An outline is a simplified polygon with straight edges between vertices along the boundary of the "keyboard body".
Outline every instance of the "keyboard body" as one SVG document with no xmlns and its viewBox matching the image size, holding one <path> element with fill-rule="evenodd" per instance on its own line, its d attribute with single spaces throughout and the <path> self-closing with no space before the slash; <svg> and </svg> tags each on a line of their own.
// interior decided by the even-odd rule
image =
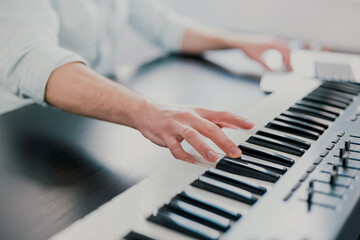
<svg viewBox="0 0 360 240">
<path fill-rule="evenodd" d="M 51 239 L 212 239 L 334 239 L 339 238 L 356 239 L 360 232 L 360 201 L 360 132 L 358 115 L 360 115 L 360 100 L 358 96 L 353 96 L 351 103 L 345 109 L 341 111 L 335 121 L 328 121 L 328 127 L 319 138 L 315 140 L 299 137 L 311 143 L 311 147 L 301 156 L 290 156 L 294 161 L 294 165 L 286 167 L 287 171 L 275 183 L 247 177 L 241 177 L 245 181 L 253 181 L 266 189 L 266 193 L 261 196 L 254 194 L 258 198 L 254 204 L 247 204 L 242 201 L 236 201 L 197 188 L 193 183 L 220 165 L 217 163 L 209 163 L 205 160 L 193 149 L 189 151 L 196 159 L 196 165 L 190 164 L 176 160 L 172 160 L 140 183 L 126 191 L 84 218 L 77 221 L 73 225 L 56 235 Z M 178 231 L 160 224 L 156 223 L 156 217 L 165 205 L 173 203 L 174 197 L 185 191 L 194 192 L 203 196 L 207 196 L 238 211 L 241 217 L 231 221 L 230 227 L 219 235 L 211 235 L 204 238 Z M 272 121 L 321 85 L 319 81 L 300 81 L 289 83 L 288 92 L 277 92 L 272 94 L 250 111 L 243 114 L 246 118 L 253 120 L 257 129 L 264 129 Z M 244 144 L 255 133 L 226 129 L 226 133 L 235 143 Z M 343 168 L 338 156 L 339 149 L 343 147 L 345 142 L 350 140 L 351 144 L 347 160 L 347 167 Z M 335 176 L 333 165 L 339 165 Z M 140 233 L 140 235 L 129 237 L 129 233 Z M 331 176 L 334 176 L 334 184 L 330 186 Z M 312 180 L 311 197 L 309 195 Z M 257 149 L 266 149 L 261 146 Z M 216 146 L 212 145 L 219 152 Z M 154 220 L 149 220 L 153 216 Z"/>
</svg>

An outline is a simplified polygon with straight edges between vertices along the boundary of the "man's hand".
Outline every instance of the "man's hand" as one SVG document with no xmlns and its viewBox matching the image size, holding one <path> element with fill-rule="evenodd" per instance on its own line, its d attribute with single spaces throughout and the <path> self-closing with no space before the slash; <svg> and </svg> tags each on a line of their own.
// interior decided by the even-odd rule
<svg viewBox="0 0 360 240">
<path fill-rule="evenodd" d="M 189 162 L 195 162 L 191 155 L 184 151 L 180 143 L 185 139 L 190 144 L 208 161 L 216 161 L 218 154 L 207 145 L 201 135 L 210 139 L 229 156 L 236 158 L 241 156 L 241 151 L 234 142 L 229 139 L 220 128 L 223 127 L 249 129 L 253 128 L 254 124 L 249 122 L 243 118 L 232 113 L 221 111 L 214 111 L 201 108 L 165 105 L 146 103 L 141 112 L 141 117 L 137 118 L 135 126 L 144 136 L 153 142 L 161 146 L 168 147 L 175 158 Z"/>
<path fill-rule="evenodd" d="M 266 69 L 271 70 L 264 62 L 262 58 L 265 51 L 272 49 L 279 51 L 282 54 L 284 63 L 288 70 L 291 70 L 290 59 L 290 49 L 287 41 L 277 38 L 271 36 L 254 34 L 247 34 L 232 32 L 227 32 L 211 29 L 209 27 L 203 26 L 204 27 L 190 28 L 185 32 L 182 44 L 182 52 L 193 54 L 200 54 L 208 50 L 227 49 L 233 48 L 242 50 L 251 58 L 262 64 Z"/>
<path fill-rule="evenodd" d="M 221 127 L 251 129 L 255 125 L 238 116 L 227 112 L 221 112 L 198 108 L 179 106 L 164 105 L 152 103 L 147 100 L 143 97 L 124 87 L 99 75 L 88 67 L 80 63 L 71 63 L 62 66 L 55 70 L 49 79 L 46 91 L 46 101 L 56 107 L 75 113 L 124 125 L 138 129 L 142 134 L 153 142 L 161 146 L 168 147 L 175 158 L 190 162 L 194 162 L 191 156 L 183 150 L 180 144 L 184 139 L 188 142 L 206 159 L 214 162 L 217 158 L 217 153 L 212 150 L 204 141 L 201 136 L 202 135 L 210 139 L 228 155 L 235 158 L 241 156 L 241 150 L 222 132 Z"/>
<path fill-rule="evenodd" d="M 283 61 L 287 69 L 291 71 L 290 56 L 290 50 L 288 42 L 284 40 L 277 38 L 269 36 L 258 36 L 256 37 L 250 37 L 236 38 L 229 40 L 229 46 L 232 48 L 238 48 L 242 50 L 246 55 L 260 63 L 268 70 L 271 71 L 271 70 L 266 64 L 263 60 L 263 56 L 264 52 L 271 49 L 279 51 L 283 57 Z"/>
</svg>

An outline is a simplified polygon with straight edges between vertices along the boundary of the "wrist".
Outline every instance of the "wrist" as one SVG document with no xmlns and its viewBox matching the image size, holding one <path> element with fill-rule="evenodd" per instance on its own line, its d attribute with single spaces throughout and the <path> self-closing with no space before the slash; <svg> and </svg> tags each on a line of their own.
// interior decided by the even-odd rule
<svg viewBox="0 0 360 240">
<path fill-rule="evenodd" d="M 225 38 L 224 36 L 224 41 L 227 47 L 227 48 L 231 49 L 234 48 L 242 50 L 246 49 L 247 41 L 243 39 L 239 36 L 237 36 L 234 34 L 228 34 Z"/>
<path fill-rule="evenodd" d="M 146 122 L 146 119 L 150 112 L 154 111 L 154 104 L 147 99 L 139 96 L 137 96 L 135 100 L 132 102 L 131 106 L 128 106 L 127 111 L 128 111 L 127 116 L 128 114 L 129 121 L 126 125 L 128 126 L 139 130 L 143 128 L 143 126 Z"/>
</svg>

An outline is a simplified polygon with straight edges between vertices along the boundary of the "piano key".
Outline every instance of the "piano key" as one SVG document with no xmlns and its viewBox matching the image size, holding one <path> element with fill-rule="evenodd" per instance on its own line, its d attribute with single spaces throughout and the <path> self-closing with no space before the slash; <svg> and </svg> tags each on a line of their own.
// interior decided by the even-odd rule
<svg viewBox="0 0 360 240">
<path fill-rule="evenodd" d="M 179 232 L 192 237 L 205 240 L 213 240 L 218 239 L 222 234 L 218 231 L 201 224 L 169 211 L 159 210 L 156 215 L 152 215 L 148 217 L 148 221 L 152 222 Z"/>
<path fill-rule="evenodd" d="M 339 98 L 344 100 L 345 101 L 349 101 L 349 103 L 353 101 L 355 97 L 353 95 L 346 93 L 340 92 L 333 90 L 321 88 L 317 88 L 319 89 L 315 89 L 312 93 L 318 94 L 320 95 L 324 95 L 326 96 Z"/>
<path fill-rule="evenodd" d="M 158 240 L 170 240 L 168 239 L 175 240 L 192 240 L 199 239 L 189 236 L 185 235 L 179 232 L 153 222 L 148 221 L 144 221 L 138 225 L 134 227 L 133 231 L 138 233 L 152 238 Z"/>
<path fill-rule="evenodd" d="M 353 95 L 358 95 L 359 91 L 356 88 L 344 85 L 345 84 L 337 84 L 325 82 L 319 87 L 321 88 L 334 90 L 340 92 L 342 92 Z"/>
<path fill-rule="evenodd" d="M 335 107 L 341 109 L 347 109 L 345 108 L 349 105 L 347 103 L 341 102 L 332 99 L 326 98 L 328 99 L 319 96 L 313 95 L 309 95 L 303 98 L 303 100 L 312 102 L 317 103 L 325 104 L 329 106 Z"/>
<path fill-rule="evenodd" d="M 327 92 L 320 90 L 315 90 L 308 95 L 309 96 L 315 96 L 320 98 L 327 99 L 341 103 L 346 104 L 348 104 L 347 105 L 351 103 L 353 99 L 353 96 L 351 95 L 348 96 L 350 97 L 346 96 L 348 95 L 336 94 L 336 92 Z"/>
<path fill-rule="evenodd" d="M 286 172 L 288 168 L 281 165 L 264 160 L 252 157 L 245 154 L 242 154 L 241 158 L 236 159 L 230 158 L 236 161 L 248 163 L 256 165 L 264 168 L 274 172 L 282 175 Z M 226 157 L 229 158 L 231 157 Z"/>
<path fill-rule="evenodd" d="M 216 214 L 193 205 L 178 199 L 172 199 L 165 207 L 170 209 L 170 211 L 173 211 L 178 214 L 189 219 L 197 222 L 212 228 L 223 232 L 227 230 L 230 226 L 231 221 L 230 220 L 226 218 Z"/>
<path fill-rule="evenodd" d="M 353 94 L 355 95 L 360 92 L 359 90 L 359 86 L 348 82 L 340 82 L 332 81 L 328 81 L 321 84 L 321 87 L 329 88 L 330 89 L 334 89 L 338 91 L 348 91 L 349 94 Z"/>
<path fill-rule="evenodd" d="M 251 192 L 259 195 L 263 195 L 267 190 L 266 188 L 257 184 L 256 182 L 247 180 L 248 181 L 244 181 L 244 179 L 234 174 L 218 169 L 214 168 L 210 168 L 204 175 L 209 177 L 213 176 L 216 179 L 220 181 L 224 181 L 229 184 L 233 185 Z"/>
<path fill-rule="evenodd" d="M 349 82 L 345 82 L 346 86 L 349 86 L 347 87 L 352 88 L 357 89 L 357 90 L 360 94 L 360 87 L 359 83 Z M 336 82 L 335 83 L 336 85 Z"/>
<path fill-rule="evenodd" d="M 247 214 L 251 208 L 251 205 L 250 205 L 246 203 L 229 198 L 200 188 L 194 187 L 190 185 L 187 185 L 184 190 L 184 192 L 189 193 L 194 193 L 198 196 L 200 196 L 203 198 L 208 199 L 212 201 L 218 206 L 220 206 L 224 207 L 223 204 L 227 205 L 225 206 L 230 206 L 234 209 L 236 209 L 236 211 L 239 215 L 243 216 Z M 263 182 L 266 183 L 268 182 Z"/>
<path fill-rule="evenodd" d="M 295 162 L 293 159 L 282 154 L 279 154 L 273 151 L 269 151 L 268 149 L 260 147 L 254 146 L 252 144 L 244 143 L 239 145 L 239 147 L 242 151 L 243 153 L 252 157 L 253 157 L 265 160 L 271 162 L 279 164 L 287 167 L 291 167 Z"/>
<path fill-rule="evenodd" d="M 260 130 L 255 134 L 271 138 L 285 142 L 302 148 L 307 150 L 308 149 L 311 147 L 311 143 L 300 139 L 298 138 L 292 137 L 288 135 L 282 134 L 277 134 L 268 130 L 262 129 L 264 130 Z"/>
<path fill-rule="evenodd" d="M 239 175 L 271 182 L 273 183 L 277 181 L 280 177 L 280 175 L 267 169 L 252 164 L 240 162 L 229 158 L 222 158 L 224 159 L 220 160 L 216 166 L 216 168 L 227 172 Z"/>
<path fill-rule="evenodd" d="M 295 104 L 297 105 L 303 106 L 307 107 L 320 110 L 338 116 L 342 113 L 343 110 L 333 107 L 329 106 L 319 103 L 310 102 L 305 100 L 302 100 L 298 102 Z"/>
<path fill-rule="evenodd" d="M 287 109 L 291 112 L 296 112 L 316 117 L 327 120 L 331 121 L 335 121 L 337 117 L 336 115 L 326 112 L 320 110 L 316 110 L 312 108 L 298 105 L 295 105 Z"/>
<path fill-rule="evenodd" d="M 314 132 L 310 130 L 305 129 L 295 126 L 285 123 L 274 120 L 274 121 L 269 122 L 266 126 L 268 128 L 284 132 L 289 133 L 307 138 L 314 140 L 317 140 L 320 136 L 320 134 L 316 132 Z"/>
<path fill-rule="evenodd" d="M 302 128 L 307 129 L 312 131 L 317 132 L 320 134 L 322 134 L 323 133 L 325 129 L 319 126 L 311 124 L 311 123 L 304 122 L 300 120 L 293 119 L 286 116 L 281 115 L 277 117 L 276 116 L 275 120 L 278 121 L 286 123 L 292 125 Z"/>
<path fill-rule="evenodd" d="M 251 205 L 255 203 L 257 199 L 253 194 L 248 191 L 230 185 L 205 176 L 200 176 L 199 179 L 194 181 L 191 185 L 195 187 L 215 193 L 226 197 L 246 203 Z"/>
<path fill-rule="evenodd" d="M 322 127 L 322 128 L 327 129 L 329 126 L 329 121 L 306 115 L 299 113 L 287 111 L 281 113 L 281 115 L 298 120 Z"/>
<path fill-rule="evenodd" d="M 193 191 L 189 189 L 188 189 L 177 195 L 175 198 L 189 203 L 193 205 L 214 213 L 224 217 L 232 220 L 236 220 L 240 218 L 241 214 L 239 213 L 238 209 L 231 205 L 227 204 L 223 202 L 217 201 L 209 196 L 205 197 L 204 196 Z"/>
<path fill-rule="evenodd" d="M 296 146 L 292 145 L 276 140 L 266 137 L 258 135 L 255 135 L 250 137 L 247 141 L 248 142 L 253 144 L 262 146 L 268 148 L 291 154 L 297 156 L 302 156 L 305 152 L 304 150 Z"/>
<path fill-rule="evenodd" d="M 156 240 L 153 238 L 149 237 L 142 234 L 137 233 L 137 232 L 132 231 L 128 233 L 124 238 L 124 239 L 129 240 Z"/>
</svg>

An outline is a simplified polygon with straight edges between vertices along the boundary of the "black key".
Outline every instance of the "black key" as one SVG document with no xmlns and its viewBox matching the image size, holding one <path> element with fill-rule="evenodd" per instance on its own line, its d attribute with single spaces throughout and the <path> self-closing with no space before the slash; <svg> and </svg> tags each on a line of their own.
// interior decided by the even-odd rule
<svg viewBox="0 0 360 240">
<path fill-rule="evenodd" d="M 340 84 L 336 84 L 328 82 L 324 82 L 320 87 L 321 88 L 329 89 L 333 90 L 350 94 L 354 95 L 358 95 L 359 94 L 359 90 L 349 86 L 346 86 L 344 83 Z"/>
<path fill-rule="evenodd" d="M 348 89 L 340 88 L 342 89 L 338 88 L 337 88 L 333 86 L 320 86 L 319 88 L 326 90 L 330 90 L 337 91 L 337 92 L 344 93 L 355 96 L 357 95 L 357 91 L 353 91 Z"/>
<path fill-rule="evenodd" d="M 305 129 L 295 126 L 285 123 L 274 120 L 266 125 L 266 127 L 272 129 L 300 136 L 311 139 L 316 140 L 320 137 L 320 134 L 316 132 L 314 132 L 310 130 Z"/>
<path fill-rule="evenodd" d="M 244 143 L 238 146 L 242 151 L 245 154 L 249 156 L 265 160 L 279 164 L 284 166 L 291 167 L 295 162 L 294 160 L 288 157 L 269 151 L 259 150 L 252 147 Z"/>
<path fill-rule="evenodd" d="M 327 106 L 323 104 L 310 102 L 308 101 L 302 100 L 296 103 L 296 105 L 298 105 L 303 106 L 315 109 L 322 111 L 338 116 L 341 114 L 342 110 L 332 107 Z"/>
<path fill-rule="evenodd" d="M 354 100 L 354 95 L 342 92 L 337 92 L 339 91 L 323 88 L 320 87 L 316 89 L 313 92 L 324 94 L 329 96 L 333 96 L 340 97 L 347 100 L 351 102 L 352 101 Z"/>
<path fill-rule="evenodd" d="M 275 139 L 291 144 L 302 148 L 307 150 L 308 149 L 311 147 L 311 143 L 305 141 L 297 138 L 282 134 L 277 134 L 264 130 L 260 130 L 255 134 L 259 135 L 264 136 Z"/>
<path fill-rule="evenodd" d="M 320 134 L 321 134 L 325 131 L 324 130 L 322 127 L 305 122 L 303 122 L 299 120 L 294 119 L 284 116 L 281 115 L 277 117 L 276 116 L 275 120 L 289 124 L 302 128 L 307 129 L 312 131 L 317 132 Z"/>
<path fill-rule="evenodd" d="M 154 240 L 156 239 L 152 238 L 146 236 L 142 234 L 137 233 L 133 231 L 129 232 L 124 238 L 124 239 L 131 240 Z"/>
<path fill-rule="evenodd" d="M 340 92 L 334 91 L 327 89 L 323 89 L 319 88 L 321 89 L 316 89 L 312 91 L 309 95 L 316 96 L 326 99 L 332 99 L 330 100 L 341 102 L 339 103 L 350 104 L 353 100 L 354 96 L 353 95 Z"/>
<path fill-rule="evenodd" d="M 359 89 L 360 88 L 356 85 L 347 83 L 348 82 L 340 82 L 330 81 L 326 81 L 321 84 L 321 87 L 329 88 L 330 89 L 334 89 L 338 91 L 349 91 L 354 93 L 355 96 L 355 94 L 360 92 Z"/>
<path fill-rule="evenodd" d="M 220 231 L 224 232 L 229 228 L 230 224 L 230 220 L 226 218 L 220 216 L 213 213 L 192 205 L 186 202 L 176 199 L 172 199 L 168 204 L 161 208 L 168 211 L 171 211 L 189 219 L 195 221 L 204 225 Z"/>
<path fill-rule="evenodd" d="M 305 152 L 304 150 L 296 146 L 292 145 L 276 140 L 266 137 L 258 135 L 255 135 L 250 137 L 247 141 L 248 142 L 257 145 L 272 149 L 283 152 L 291 154 L 297 156 L 302 156 Z"/>
<path fill-rule="evenodd" d="M 236 220 L 240 218 L 241 216 L 235 209 L 231 208 L 231 206 L 227 207 L 223 204 L 212 201 L 210 199 L 188 190 L 186 190 L 174 197 L 185 202 L 187 202 L 193 205 L 201 208 L 219 215 L 232 220 Z"/>
<path fill-rule="evenodd" d="M 322 127 L 322 128 L 327 129 L 328 127 L 328 125 L 319 121 L 317 118 L 301 114 L 302 113 L 298 113 L 287 111 L 286 111 L 281 114 L 281 115 L 298 120 Z"/>
<path fill-rule="evenodd" d="M 315 95 L 311 95 L 311 94 L 303 98 L 303 100 L 312 102 L 317 103 L 319 103 L 334 107 L 341 109 L 347 109 L 345 108 L 349 105 L 348 104 L 341 102 L 332 100 L 332 99 L 320 97 Z"/>
<path fill-rule="evenodd" d="M 241 158 L 234 159 L 235 158 L 225 157 L 232 159 L 236 161 L 253 164 L 254 165 L 259 166 L 274 172 L 283 175 L 287 170 L 287 168 L 281 165 L 263 160 L 256 158 L 251 157 L 244 154 L 243 154 Z"/>
<path fill-rule="evenodd" d="M 214 168 L 210 168 L 207 172 L 205 172 L 204 176 L 210 177 L 220 181 L 222 181 L 226 183 L 246 190 L 253 193 L 260 195 L 262 195 L 266 192 L 266 188 L 263 187 L 253 182 L 249 181 L 245 181 L 239 178 L 237 175 L 229 173 L 219 169 Z"/>
<path fill-rule="evenodd" d="M 352 99 L 346 98 L 342 96 L 340 96 L 330 93 L 331 94 L 320 91 L 315 90 L 308 95 L 308 96 L 320 98 L 321 99 L 334 101 L 339 103 L 349 105 L 352 101 Z"/>
<path fill-rule="evenodd" d="M 303 114 L 312 116 L 327 120 L 331 121 L 335 121 L 337 116 L 333 114 L 319 110 L 315 110 L 315 109 L 303 106 L 295 105 L 289 108 L 289 111 L 294 112 L 302 113 Z"/>
<path fill-rule="evenodd" d="M 276 182 L 280 177 L 280 175 L 267 169 L 251 164 L 237 161 L 229 158 L 222 158 L 224 159 L 220 160 L 216 166 L 216 168 L 227 172 L 243 176 L 257 179 L 270 182 Z"/>
<path fill-rule="evenodd" d="M 163 210 L 159 210 L 156 215 L 151 215 L 147 220 L 166 227 L 187 235 L 193 237 L 203 240 L 215 240 L 220 238 L 220 232 L 196 222 L 179 215 L 175 213 Z"/>
<path fill-rule="evenodd" d="M 205 176 L 200 176 L 199 179 L 191 183 L 192 186 L 205 190 L 215 193 L 219 195 L 223 196 L 239 201 L 252 205 L 253 204 L 257 201 L 257 198 L 253 196 L 250 192 L 222 182 L 216 180 Z"/>
</svg>

